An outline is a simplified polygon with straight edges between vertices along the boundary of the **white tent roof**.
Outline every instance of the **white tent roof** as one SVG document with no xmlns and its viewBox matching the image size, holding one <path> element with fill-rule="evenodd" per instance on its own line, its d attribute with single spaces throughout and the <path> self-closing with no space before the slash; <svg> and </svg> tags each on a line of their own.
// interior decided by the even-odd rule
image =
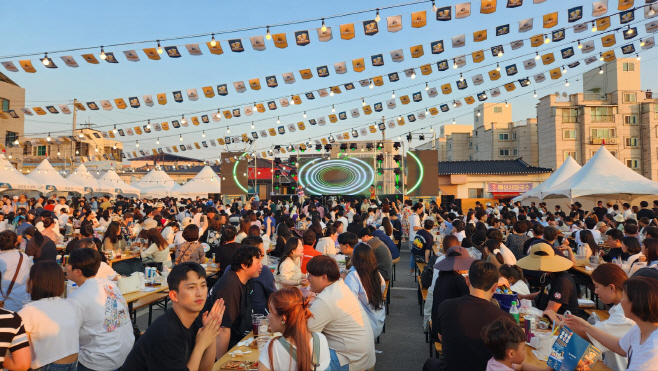
<svg viewBox="0 0 658 371">
<path fill-rule="evenodd" d="M 632 170 L 618 160 L 602 145 L 595 155 L 578 171 L 566 180 L 549 188 L 548 187 L 541 192 L 542 198 L 555 198 L 568 197 L 572 199 L 579 197 L 623 197 L 647 195 L 658 195 L 658 183 L 652 181 Z"/>
<path fill-rule="evenodd" d="M 137 188 L 128 184 L 122 180 L 114 170 L 110 170 L 105 172 L 102 177 L 98 179 L 98 182 L 104 187 L 112 189 L 114 193 L 124 195 L 140 195 L 140 190 Z"/>
<path fill-rule="evenodd" d="M 4 154 L 0 154 L 0 191 L 5 191 L 10 189 L 27 190 L 38 190 L 42 187 L 37 183 L 28 178 L 15 168 L 6 158 Z"/>
<path fill-rule="evenodd" d="M 132 185 L 141 191 L 142 196 L 148 197 L 159 198 L 175 195 L 180 187 L 167 173 L 161 170 L 153 169 L 137 182 Z"/>
<path fill-rule="evenodd" d="M 69 175 L 66 179 L 73 183 L 84 187 L 84 192 L 87 193 L 97 192 L 102 193 L 114 193 L 112 188 L 103 186 L 99 182 L 91 173 L 84 164 L 80 164 L 73 173 Z"/>
<path fill-rule="evenodd" d="M 186 197 L 195 197 L 197 196 L 207 198 L 209 193 L 221 193 L 221 186 L 220 177 L 214 172 L 210 166 L 205 166 L 195 177 L 180 187 L 177 191 L 180 195 L 184 195 Z"/>
<path fill-rule="evenodd" d="M 572 156 L 568 156 L 567 160 L 563 162 L 563 163 L 552 175 L 539 185 L 533 189 L 521 195 L 514 200 L 519 201 L 534 197 L 541 199 L 541 192 L 566 180 L 582 168 L 573 158 Z"/>
<path fill-rule="evenodd" d="M 45 186 L 45 192 L 50 192 L 54 191 L 61 192 L 73 192 L 84 193 L 84 187 L 70 181 L 62 177 L 56 169 L 55 170 L 46 158 L 36 168 L 29 173 L 29 174 L 25 176 L 38 184 Z"/>
</svg>

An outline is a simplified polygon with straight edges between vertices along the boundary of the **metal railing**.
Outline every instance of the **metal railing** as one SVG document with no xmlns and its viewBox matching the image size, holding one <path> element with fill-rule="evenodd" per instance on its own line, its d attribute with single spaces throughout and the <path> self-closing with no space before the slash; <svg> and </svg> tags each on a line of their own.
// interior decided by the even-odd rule
<svg viewBox="0 0 658 371">
<path fill-rule="evenodd" d="M 607 94 L 603 94 L 587 93 L 588 94 L 583 94 L 583 101 L 607 101 Z"/>
<path fill-rule="evenodd" d="M 619 144 L 619 140 L 618 137 L 607 137 L 603 138 L 591 138 L 590 140 L 590 144 L 594 144 L 601 145 L 599 144 L 611 145 L 615 145 Z"/>
<path fill-rule="evenodd" d="M 611 122 L 615 122 L 615 116 L 613 115 L 591 115 L 589 120 L 593 123 L 601 123 L 605 122 L 606 123 Z"/>
</svg>

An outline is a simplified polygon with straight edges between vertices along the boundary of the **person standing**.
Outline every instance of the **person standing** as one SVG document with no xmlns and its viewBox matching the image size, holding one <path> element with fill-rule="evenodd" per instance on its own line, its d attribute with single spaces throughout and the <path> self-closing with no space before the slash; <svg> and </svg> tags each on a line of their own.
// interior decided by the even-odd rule
<svg viewBox="0 0 658 371">
<path fill-rule="evenodd" d="M 417 232 L 422 229 L 420 215 L 422 212 L 422 204 L 416 203 L 411 209 L 412 212 L 409 216 L 409 230 L 408 234 L 409 238 L 409 248 L 412 252 L 414 241 L 416 237 Z M 410 258 L 410 271 L 409 275 L 411 276 L 415 274 L 415 260 Z"/>
</svg>

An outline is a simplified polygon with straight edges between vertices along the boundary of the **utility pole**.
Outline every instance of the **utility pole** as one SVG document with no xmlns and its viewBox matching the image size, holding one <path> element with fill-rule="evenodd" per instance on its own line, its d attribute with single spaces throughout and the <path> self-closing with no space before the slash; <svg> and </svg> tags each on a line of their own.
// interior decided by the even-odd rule
<svg viewBox="0 0 658 371">
<path fill-rule="evenodd" d="M 77 111 L 77 99 L 74 99 L 73 115 L 72 132 L 72 136 L 74 139 L 76 135 L 75 133 L 76 129 Z M 72 147 L 70 152 L 71 164 L 72 169 L 74 165 L 74 160 L 75 148 L 76 144 L 75 140 L 71 140 L 71 145 Z"/>
</svg>

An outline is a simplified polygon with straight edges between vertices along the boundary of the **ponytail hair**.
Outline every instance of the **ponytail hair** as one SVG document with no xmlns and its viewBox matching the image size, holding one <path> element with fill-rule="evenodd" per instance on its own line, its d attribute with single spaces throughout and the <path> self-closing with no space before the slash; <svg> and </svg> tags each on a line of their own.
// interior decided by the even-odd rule
<svg viewBox="0 0 658 371">
<path fill-rule="evenodd" d="M 523 273 L 522 269 L 518 266 L 516 265 L 512 265 L 504 264 L 499 267 L 499 271 L 500 275 L 506 278 L 511 277 L 509 278 L 513 278 L 516 281 L 521 281 L 526 282 Z"/>
<path fill-rule="evenodd" d="M 490 252 L 490 254 L 494 255 L 496 259 L 501 265 L 504 264 L 504 260 L 502 255 L 500 251 L 500 243 L 499 241 L 494 239 L 490 239 L 485 242 L 485 246 Z"/>
<path fill-rule="evenodd" d="M 268 303 L 269 309 L 279 315 L 286 317 L 286 327 L 282 334 L 284 338 L 291 338 L 294 342 L 297 353 L 297 371 L 305 371 L 313 369 L 312 364 L 312 350 L 309 344 L 309 333 L 307 322 L 313 315 L 309 309 L 310 304 L 308 299 L 304 298 L 300 290 L 296 287 L 286 287 L 278 290 L 271 294 Z M 273 347 L 274 343 L 280 337 L 274 337 L 268 344 L 269 361 L 273 366 Z"/>
</svg>

